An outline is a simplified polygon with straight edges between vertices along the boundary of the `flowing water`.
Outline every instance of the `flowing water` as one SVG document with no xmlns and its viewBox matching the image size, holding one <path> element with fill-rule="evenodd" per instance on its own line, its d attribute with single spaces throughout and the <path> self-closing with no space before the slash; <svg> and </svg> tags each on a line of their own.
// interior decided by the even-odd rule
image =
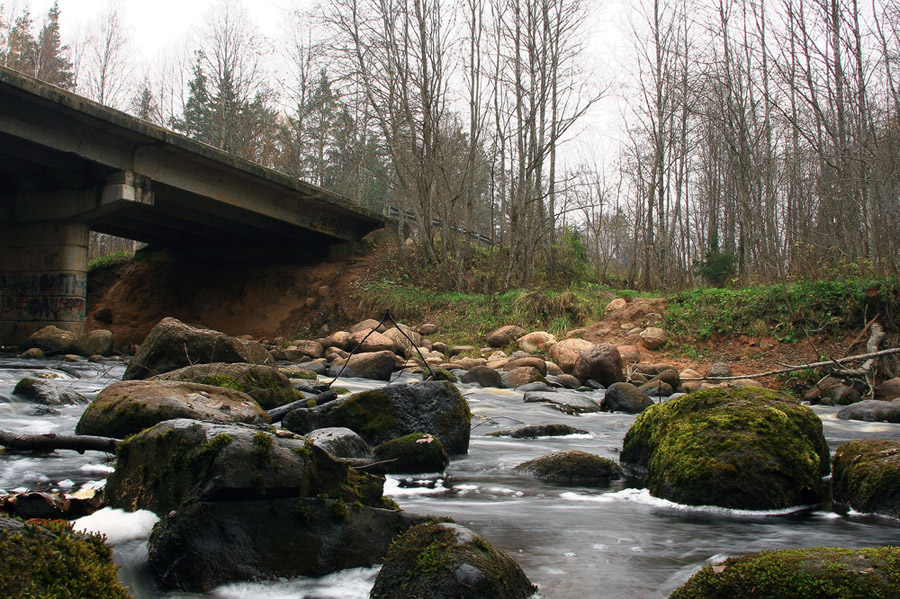
<svg viewBox="0 0 900 599">
<path fill-rule="evenodd" d="M 776 513 L 742 512 L 717 508 L 687 507 L 651 497 L 632 480 L 620 481 L 606 488 L 551 485 L 516 475 L 513 466 L 555 450 L 578 449 L 615 459 L 634 416 L 605 413 L 569 416 L 539 404 L 524 403 L 521 392 L 461 387 L 474 415 L 469 455 L 454 460 L 443 475 L 389 478 L 384 490 L 407 511 L 452 517 L 515 557 L 546 599 L 666 597 L 706 563 L 760 550 L 819 546 L 857 547 L 900 544 L 900 523 L 859 514 L 839 515 L 822 508 Z M 146 568 L 147 537 L 155 518 L 147 513 L 131 515 L 108 509 L 78 523 L 81 528 L 105 532 L 113 548 L 122 578 L 137 598 L 220 599 L 268 598 L 287 599 L 365 599 L 373 583 L 378 568 L 352 569 L 321 578 L 227 585 L 204 595 L 156 591 Z M 20 377 L 36 375 L 54 377 L 90 398 L 121 375 L 125 366 L 51 361 L 26 362 L 0 358 L 0 428 L 31 433 L 72 433 L 84 406 L 58 408 L 58 414 L 41 414 L 31 404 L 16 403 L 11 390 Z M 102 485 L 104 476 L 112 469 L 113 457 L 102 453 L 61 451 L 48 457 L 0 454 L 0 490 L 7 492 L 37 489 L 70 492 Z M 871 437 L 900 438 L 900 425 L 838 421 L 835 408 L 816 407 L 832 450 L 843 441 Z M 517 424 L 566 423 L 588 431 L 585 435 L 527 440 L 489 437 L 485 433 Z M 373 381 L 342 379 L 339 384 L 355 391 L 383 385 Z"/>
</svg>

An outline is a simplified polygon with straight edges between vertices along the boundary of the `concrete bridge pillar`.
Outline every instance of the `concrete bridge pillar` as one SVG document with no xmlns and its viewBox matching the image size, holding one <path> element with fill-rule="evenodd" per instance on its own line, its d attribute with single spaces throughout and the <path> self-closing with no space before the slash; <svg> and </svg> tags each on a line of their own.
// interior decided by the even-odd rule
<svg viewBox="0 0 900 599">
<path fill-rule="evenodd" d="M 85 222 L 78 220 L 43 220 L 32 222 L 22 219 L 15 202 L 0 202 L 0 345 L 19 345 L 36 330 L 48 325 L 53 325 L 80 335 L 84 330 L 86 300 L 89 229 Z"/>
</svg>

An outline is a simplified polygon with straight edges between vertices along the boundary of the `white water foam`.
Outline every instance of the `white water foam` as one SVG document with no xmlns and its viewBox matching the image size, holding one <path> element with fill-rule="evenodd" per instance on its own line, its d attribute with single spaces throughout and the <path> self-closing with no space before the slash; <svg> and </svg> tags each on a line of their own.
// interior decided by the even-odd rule
<svg viewBox="0 0 900 599">
<path fill-rule="evenodd" d="M 109 474 L 114 472 L 115 468 L 108 464 L 84 464 L 78 469 L 81 471 L 86 473 L 90 473 Z"/>
<path fill-rule="evenodd" d="M 153 525 L 160 520 L 153 512 L 143 510 L 132 512 L 107 507 L 73 522 L 73 528 L 78 531 L 105 535 L 108 543 L 114 545 L 132 540 L 148 538 Z"/>
<path fill-rule="evenodd" d="M 344 570 L 321 578 L 300 578 L 275 582 L 257 583 L 241 583 L 225 585 L 214 590 L 211 594 L 212 599 L 303 599 L 311 597 L 318 599 L 367 599 L 380 566 L 370 568 L 360 568 Z"/>
<path fill-rule="evenodd" d="M 568 501 L 600 503 L 629 502 L 645 505 L 656 508 L 668 509 L 687 512 L 712 514 L 733 517 L 760 517 L 783 516 L 809 509 L 810 506 L 795 506 L 779 510 L 750 510 L 732 509 L 715 506 L 696 506 L 681 504 L 652 496 L 647 489 L 628 488 L 616 492 L 600 494 L 591 494 L 572 492 L 565 492 L 560 495 L 561 498 Z"/>
<path fill-rule="evenodd" d="M 442 479 L 438 479 L 431 487 L 431 480 L 419 480 L 401 479 L 390 475 L 386 477 L 383 495 L 394 497 L 442 494 L 447 492 Z M 415 486 L 401 486 L 401 484 L 409 484 L 411 481 Z"/>
</svg>

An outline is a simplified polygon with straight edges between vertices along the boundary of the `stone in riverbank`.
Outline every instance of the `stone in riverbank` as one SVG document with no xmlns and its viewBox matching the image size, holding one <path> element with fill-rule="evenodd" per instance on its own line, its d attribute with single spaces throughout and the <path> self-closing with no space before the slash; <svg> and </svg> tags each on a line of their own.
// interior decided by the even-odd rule
<svg viewBox="0 0 900 599">
<path fill-rule="evenodd" d="M 454 385 L 445 381 L 437 381 L 394 385 L 351 395 L 312 409 L 302 408 L 289 413 L 284 419 L 282 426 L 301 435 L 317 428 L 340 426 L 350 428 L 373 446 L 413 433 L 429 433 L 440 440 L 448 454 L 454 455 L 467 453 L 469 442 L 471 414 L 465 400 Z"/>
<path fill-rule="evenodd" d="M 572 372 L 573 376 L 584 382 L 593 379 L 605 387 L 624 380 L 622 369 L 622 359 L 615 345 L 607 343 L 601 343 L 586 351 L 578 358 Z"/>
<path fill-rule="evenodd" d="M 393 351 L 385 350 L 384 351 L 359 353 L 351 356 L 345 361 L 337 361 L 332 364 L 328 372 L 330 376 L 334 376 L 351 377 L 389 381 L 396 365 L 397 357 Z"/>
<path fill-rule="evenodd" d="M 792 598 L 841 599 L 846 598 L 897 597 L 900 586 L 900 548 L 892 547 L 849 549 L 829 547 L 814 547 L 806 549 L 795 549 L 754 553 L 706 566 L 672 594 L 670 599 L 708 599 L 712 598 L 747 599 L 779 599 Z"/>
<path fill-rule="evenodd" d="M 837 418 L 843 420 L 854 420 L 870 422 L 881 422 L 900 423 L 900 400 L 887 401 L 881 400 L 865 400 L 847 406 L 838 412 Z"/>
<path fill-rule="evenodd" d="M 836 507 L 842 510 L 850 508 L 865 513 L 871 513 L 900 519 L 900 441 L 884 439 L 867 439 L 843 443 L 834 452 L 832 482 L 833 496 Z"/>
<path fill-rule="evenodd" d="M 153 376 L 195 364 L 218 362 L 262 364 L 274 365 L 274 361 L 264 347 L 258 343 L 239 339 L 214 330 L 191 327 L 174 318 L 168 317 L 161 320 L 150 332 L 129 364 L 123 376 L 124 380 L 146 379 Z"/>
<path fill-rule="evenodd" d="M 525 599 L 533 596 L 536 590 L 517 563 L 507 554 L 494 548 L 482 538 L 471 531 L 456 524 L 434 522 L 413 527 L 401 536 L 390 548 L 370 594 L 370 599 L 391 599 L 425 597 L 432 599 Z"/>
<path fill-rule="evenodd" d="M 642 413 L 625 436 L 621 458 L 622 465 L 646 476 L 646 483 L 653 496 L 691 505 L 711 505 L 739 509 L 768 510 L 820 503 L 822 496 L 821 476 L 829 471 L 829 454 L 820 419 L 811 409 L 775 392 L 759 388 L 713 389 L 695 392 L 651 407 Z"/>
<path fill-rule="evenodd" d="M 485 336 L 485 342 L 488 346 L 496 348 L 503 348 L 512 343 L 521 336 L 525 335 L 527 331 L 523 328 L 515 325 L 506 325 L 495 330 Z"/>
<path fill-rule="evenodd" d="M 152 380 L 166 380 L 187 381 L 232 389 L 245 393 L 254 399 L 263 409 L 268 410 L 302 398 L 288 379 L 276 367 L 255 364 L 233 363 L 210 363 L 190 366 L 156 376 Z"/>
<path fill-rule="evenodd" d="M 460 381 L 465 384 L 476 384 L 483 387 L 503 388 L 503 383 L 502 378 L 500 373 L 494 369 L 486 366 L 477 366 L 463 373 Z"/>
<path fill-rule="evenodd" d="M 269 422 L 268 414 L 250 397 L 242 392 L 221 387 L 181 381 L 122 381 L 103 389 L 87 408 L 76 426 L 76 434 L 105 436 L 121 439 L 167 420 L 182 418 L 222 423 L 239 423 L 262 424 Z"/>
<path fill-rule="evenodd" d="M 531 475 L 540 480 L 563 484 L 605 484 L 612 480 L 620 479 L 624 475 L 621 467 L 612 460 L 582 451 L 576 450 L 569 450 L 556 452 L 525 462 L 514 467 L 515 471 Z"/>
<path fill-rule="evenodd" d="M 643 391 L 634 385 L 626 382 L 621 382 L 612 384 L 607 391 L 601 403 L 601 408 L 603 411 L 620 412 L 631 414 L 639 414 L 654 404 L 653 400 Z"/>
</svg>

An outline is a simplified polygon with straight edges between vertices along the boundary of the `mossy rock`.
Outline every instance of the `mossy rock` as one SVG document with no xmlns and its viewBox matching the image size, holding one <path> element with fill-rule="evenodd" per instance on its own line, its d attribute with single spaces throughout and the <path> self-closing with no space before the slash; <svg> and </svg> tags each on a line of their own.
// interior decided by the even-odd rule
<svg viewBox="0 0 900 599">
<path fill-rule="evenodd" d="M 374 448 L 376 460 L 383 463 L 383 467 L 387 473 L 396 474 L 411 474 L 441 472 L 449 465 L 449 458 L 440 441 L 433 436 L 421 433 L 413 433 L 381 444 Z"/>
<path fill-rule="evenodd" d="M 843 599 L 900 598 L 900 548 L 891 547 L 851 549 L 827 547 L 760 552 L 730 559 L 722 563 L 705 567 L 672 594 L 671 599 Z"/>
<path fill-rule="evenodd" d="M 641 414 L 625 436 L 620 460 L 623 466 L 645 477 L 651 495 L 690 505 L 712 505 L 737 509 L 768 510 L 820 503 L 822 496 L 821 477 L 829 472 L 829 451 L 823 434 L 821 421 L 811 409 L 773 391 L 757 387 L 738 389 L 712 389 L 696 392 L 650 407 Z"/>
<path fill-rule="evenodd" d="M 190 366 L 156 376 L 152 380 L 173 380 L 186 381 L 232 389 L 245 393 L 251 397 L 265 410 L 270 410 L 302 398 L 289 379 L 276 368 L 264 365 L 240 363 L 211 363 Z"/>
<path fill-rule="evenodd" d="M 867 439 L 848 442 L 841 445 L 836 449 L 833 459 L 832 489 L 835 506 L 842 510 L 849 508 L 865 513 L 873 513 L 900 519 L 900 441 L 884 439 Z"/>
<path fill-rule="evenodd" d="M 622 468 L 612 460 L 579 450 L 566 450 L 552 453 L 520 464 L 515 467 L 515 471 L 531 475 L 543 481 L 564 484 L 604 484 L 623 477 Z"/>
<path fill-rule="evenodd" d="M 50 406 L 88 404 L 89 400 L 79 393 L 62 383 L 55 381 L 26 377 L 18 381 L 12 394 L 32 403 Z"/>
<path fill-rule="evenodd" d="M 426 369 L 422 372 L 423 380 L 448 381 L 452 383 L 457 383 L 458 381 L 457 377 L 453 373 L 446 369 L 438 368 L 432 368 L 430 371 Z"/>
<path fill-rule="evenodd" d="M 26 523 L 0 515 L 0 588 L 3 597 L 29 599 L 93 599 L 100 597 L 111 599 L 127 599 L 131 596 L 118 580 L 116 567 L 112 560 L 112 553 L 101 537 L 73 532 L 69 524 L 63 521 L 30 521 Z"/>
<path fill-rule="evenodd" d="M 456 524 L 433 522 L 412 527 L 391 545 L 370 595 L 370 599 L 482 599 L 525 599 L 533 596 L 536 590 L 517 563 L 507 554 L 494 548 L 482 538 L 471 531 Z"/>
<path fill-rule="evenodd" d="M 529 439 L 541 437 L 566 436 L 577 434 L 588 434 L 589 431 L 573 427 L 569 425 L 557 423 L 549 424 L 529 425 L 520 426 L 513 429 L 505 429 L 488 433 L 487 436 L 494 437 L 502 437 L 506 436 L 519 439 Z"/>
</svg>

